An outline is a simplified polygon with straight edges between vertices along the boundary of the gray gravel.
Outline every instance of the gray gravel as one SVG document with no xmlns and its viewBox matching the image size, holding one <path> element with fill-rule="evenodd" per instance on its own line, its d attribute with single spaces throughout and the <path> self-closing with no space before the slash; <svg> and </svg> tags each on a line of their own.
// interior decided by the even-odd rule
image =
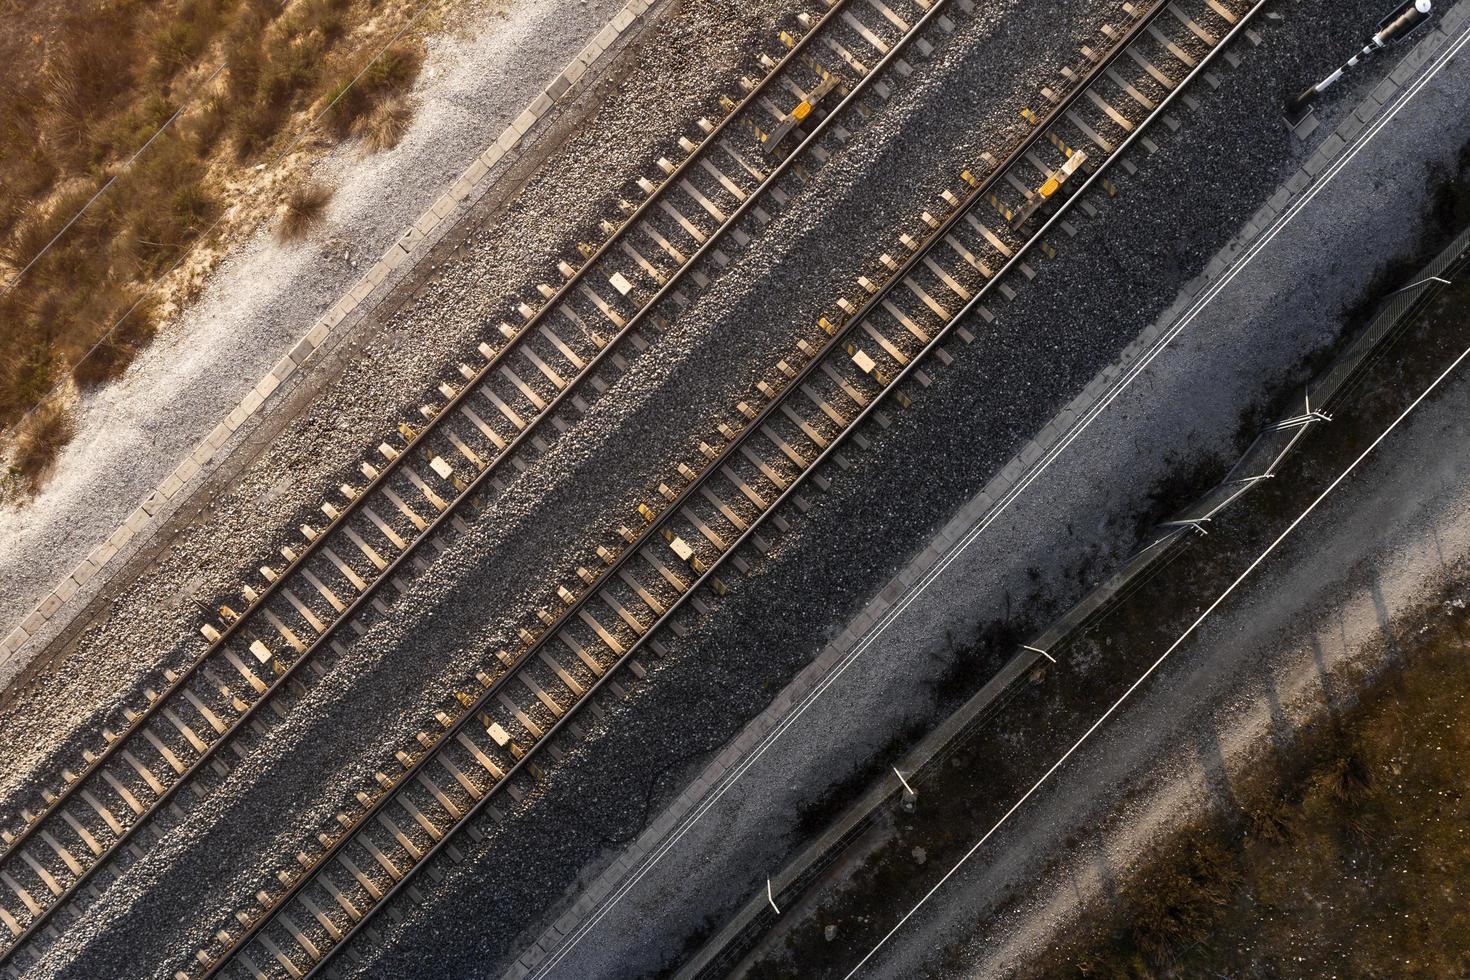
<svg viewBox="0 0 1470 980">
<path fill-rule="evenodd" d="M 1358 25 L 1373 7 L 1304 5 L 1286 23 L 1263 26 L 1269 42 L 1185 120 L 1187 128 L 1129 180 L 1104 221 L 1089 224 L 1037 280 L 1059 290 L 1028 289 L 934 390 L 883 439 L 859 476 L 841 480 L 781 546 L 787 553 L 767 574 L 735 591 L 697 641 L 680 645 L 607 729 L 557 770 L 531 812 L 476 849 L 474 871 L 453 876 L 369 970 L 376 975 L 491 975 L 515 923 L 503 922 L 548 883 L 572 885 L 577 873 L 611 858 L 697 766 L 759 708 L 936 523 L 1157 311 L 1285 174 L 1298 150 L 1278 128 L 1274 112 L 1282 93 L 1333 59 L 1335 48 L 1323 40 L 1336 21 Z M 786 852 L 795 815 L 872 751 L 929 711 L 949 662 L 945 640 L 1001 624 L 1025 630 L 1077 596 L 1129 548 L 1159 483 L 1202 454 L 1236 452 L 1240 412 L 1304 372 L 1303 361 L 1334 336 L 1353 269 L 1365 280 L 1381 258 L 1413 243 L 1425 190 L 1421 171 L 1392 160 L 1371 167 L 1362 179 L 1392 206 L 1370 218 L 1349 202 L 1332 212 L 1344 246 L 1328 255 L 1310 245 L 1324 236 L 1319 227 L 1280 247 L 1276 265 L 1262 264 L 1258 283 L 1181 343 L 1097 432 L 1076 469 L 1061 472 L 976 551 L 970 575 L 931 602 L 923 642 L 867 663 L 744 786 L 627 911 L 604 922 L 558 976 L 623 976 L 655 970 L 705 921 L 745 899 Z M 1428 132 L 1448 151 L 1460 144 L 1440 115 L 1398 144 L 1424 152 Z M 1203 146 L 1230 168 L 1193 167 Z M 977 598 L 964 615 L 949 601 L 955 594 Z M 1075 343 L 1078 319 L 1089 327 L 1085 347 Z M 811 616 L 811 595 L 821 596 L 823 615 Z M 1343 200 L 1362 200 L 1361 186 Z"/>
<path fill-rule="evenodd" d="M 56 950 L 45 973 L 82 974 L 102 963 L 173 964 L 188 956 L 260 883 L 261 854 L 275 854 L 281 867 L 342 800 L 342 788 L 364 785 L 411 728 L 474 670 L 551 592 L 546 570 L 565 575 L 632 513 L 635 501 L 693 451 L 700 433 L 707 435 L 783 351 L 794 347 L 792 323 L 812 323 L 838 289 L 872 261 L 864 252 L 833 252 L 830 240 L 857 232 L 881 240 L 900 216 L 911 220 L 916 193 L 944 186 L 936 175 L 923 187 L 888 178 L 883 197 L 873 194 L 875 174 L 939 173 L 939 164 L 974 158 L 974 148 L 900 138 L 910 155 L 889 151 L 898 117 L 947 110 L 1014 125 L 1018 96 L 969 87 L 956 94 L 952 80 L 979 70 L 1018 75 L 1024 55 L 1008 43 L 981 47 L 991 31 L 969 27 L 944 49 L 970 52 L 937 66 L 922 95 L 885 113 L 850 152 L 852 170 L 829 168 L 813 190 L 773 230 L 770 241 L 741 265 L 742 276 L 725 278 L 654 348 L 657 358 L 624 381 L 585 423 L 531 470 L 455 550 L 443 557 L 398 605 L 393 622 L 377 625 L 325 682 L 331 701 L 314 705 L 312 719 L 295 716 L 228 783 L 84 919 Z M 167 908 L 191 907 L 200 913 L 181 938 L 159 929 L 140 941 L 140 924 L 169 920 Z M 792 261 L 829 289 L 798 294 L 774 288 Z M 1037 34 L 1038 14 L 1001 21 L 1007 31 Z M 560 528 L 593 527 L 602 536 L 568 538 Z M 614 475 L 600 462 L 610 457 L 628 461 Z M 404 319 L 431 308 L 429 293 Z M 323 771 L 336 773 L 332 789 L 320 786 Z M 474 270 L 449 276 L 473 279 Z M 365 747 L 380 746 L 364 760 Z"/>
<path fill-rule="evenodd" d="M 898 112 L 885 112 L 846 152 L 842 174 L 831 167 L 742 268 L 740 284 L 723 279 L 660 343 L 660 363 L 631 380 L 538 466 L 401 600 L 394 621 L 375 626 L 324 684 L 333 700 L 286 725 L 172 836 L 83 919 L 40 974 L 169 973 L 260 883 L 262 854 L 284 863 L 349 790 L 364 784 L 431 707 L 552 590 L 547 577 L 583 561 L 596 536 L 567 539 L 565 527 L 610 528 L 631 517 L 632 502 L 693 451 L 690 439 L 671 433 L 666 412 L 712 424 L 792 340 L 793 324 L 808 324 L 872 257 L 862 248 L 833 249 L 835 241 L 893 242 L 896 223 L 912 220 L 913 202 L 930 200 L 958 159 L 1000 142 L 999 130 L 976 126 L 959 138 L 938 120 L 956 112 L 1013 126 L 1015 99 L 1029 95 L 1034 81 L 1005 94 L 970 79 L 1014 78 L 1055 40 L 1055 12 L 1007 11 L 1000 26 L 1031 46 L 998 52 L 975 27 L 943 49 L 944 72 L 917 75 Z M 1195 173 L 1183 184 L 1157 179 L 1168 161 L 1154 161 L 1140 176 L 1140 194 L 1118 201 L 1119 215 L 1088 229 L 1046 273 L 1091 285 L 1058 298 L 1033 287 L 959 366 L 969 384 L 943 384 L 878 443 L 868 473 L 883 479 L 847 480 L 781 548 L 784 557 L 720 611 L 721 634 L 679 650 L 601 735 L 578 747 L 531 807 L 491 839 L 474 881 L 454 878 L 428 913 L 427 929 L 450 929 L 466 915 L 480 922 L 480 940 L 461 951 L 436 950 L 436 971 L 479 973 L 588 860 L 641 825 L 646 800 L 675 785 L 682 765 L 722 742 L 815 647 L 830 622 L 791 598 L 813 592 L 859 597 L 892 566 L 871 556 L 901 554 L 1139 328 L 1137 310 L 1161 307 L 1172 283 L 1113 289 L 1119 267 L 1087 257 L 1105 233 L 1113 247 L 1142 263 L 1174 255 L 1175 283 L 1267 188 L 1287 147 L 1260 139 L 1246 105 L 1233 100 L 1219 124 L 1238 174 Z M 281 494 L 294 507 L 315 508 L 307 487 L 335 485 L 335 469 L 318 460 L 320 432 L 334 430 L 346 407 L 352 433 L 382 433 L 418 399 L 394 399 L 394 408 L 356 407 L 362 386 L 448 319 L 428 292 L 384 340 L 375 369 L 356 369 L 279 444 L 250 487 L 263 492 L 299 461 L 320 475 Z M 566 228 L 533 204 L 487 236 L 484 264 L 447 271 L 439 293 L 457 307 L 487 296 L 495 318 L 506 308 L 495 274 L 526 288 L 524 243 L 535 228 Z M 740 39 L 726 13 L 694 8 L 685 36 Z M 1191 241 L 1178 217 L 1184 191 L 1219 224 Z M 660 77 L 704 75 L 709 51 L 691 46 Z M 177 630 L 112 638 L 164 650 L 188 627 L 181 611 Z M 1074 351 L 1076 310 L 1100 325 L 1087 352 Z M 921 473 L 901 463 L 916 446 L 945 462 Z M 672 124 L 638 92 L 639 125 Z M 417 968 L 409 950 L 373 970 L 395 974 Z M 611 452 L 630 461 L 612 480 L 596 462 Z M 422 386 L 457 343 L 466 346 L 462 330 L 415 382 Z M 765 291 L 769 283 L 790 283 L 792 274 L 823 289 Z M 1113 526 L 1094 536 L 1114 551 L 1128 535 Z M 583 151 L 609 153 L 607 137 L 589 132 Z M 256 519 L 263 528 L 280 528 L 284 505 Z M 239 551 L 254 554 L 272 535 L 262 528 Z M 1257 108 L 1279 95 L 1271 85 L 1253 91 Z M 197 910 L 197 918 L 172 931 L 179 907 Z M 139 597 L 134 622 L 146 630 L 147 601 Z M 833 617 L 853 608 L 851 599 L 829 604 Z M 344 451 L 332 465 L 349 468 L 358 457 Z M 497 247 L 510 272 L 492 272 Z M 334 772 L 334 789 L 320 787 L 320 772 Z M 746 7 L 752 23 L 770 12 Z M 1211 97 L 1206 117 L 1227 101 Z M 1294 350 L 1320 339 L 1296 337 Z"/>
<path fill-rule="evenodd" d="M 142 688 L 162 671 L 198 654 L 201 606 L 239 605 L 239 582 L 257 580 L 256 566 L 277 559 L 279 545 L 299 543 L 298 523 L 319 518 L 318 506 L 341 482 L 360 482 L 357 465 L 401 420 L 415 418 L 424 393 L 453 373 L 457 361 L 479 359 L 474 347 L 566 255 L 587 238 L 632 182 L 630 175 L 651 172 L 653 161 L 734 85 L 733 77 L 754 30 L 767 34 L 779 15 L 757 5 L 735 19 L 722 14 L 717 32 L 707 6 L 676 14 L 661 30 L 653 46 L 624 61 L 624 72 L 599 88 L 604 103 L 552 162 L 532 175 L 521 192 L 462 249 L 459 262 L 440 271 L 320 397 L 312 401 L 240 480 L 177 538 L 148 574 L 122 592 L 76 646 L 11 698 L 0 719 L 9 737 L 0 744 L 0 793 L 73 763 L 120 704 L 138 702 Z"/>
<path fill-rule="evenodd" d="M 0 511 L 0 628 L 7 634 L 61 578 L 118 527 L 159 481 L 185 457 L 413 220 L 417 218 L 619 8 L 615 0 L 519 0 L 511 6 L 482 0 L 461 6 L 447 18 L 447 30 L 431 39 L 429 56 L 413 94 L 415 119 L 398 147 L 365 159 L 357 145 L 348 142 L 312 165 L 308 176 L 337 190 L 320 227 L 301 243 L 281 245 L 267 221 L 220 264 L 200 301 L 164 330 L 121 380 L 83 397 L 77 407 L 77 437 L 59 457 L 54 475 L 33 503 Z M 294 161 L 287 161 L 267 176 L 275 180 L 296 180 Z"/>
<path fill-rule="evenodd" d="M 1238 806 L 1227 792 L 1271 760 L 1270 748 L 1288 746 L 1297 728 L 1347 708 L 1370 676 L 1413 650 L 1415 629 L 1444 615 L 1460 616 L 1470 592 L 1470 491 L 1464 479 L 1470 434 L 1470 376 L 1462 369 L 1398 431 L 1175 656 L 1128 707 L 1029 803 L 1023 819 L 1002 831 L 909 925 L 864 976 L 1004 977 L 1072 925 L 1084 903 L 1108 902 L 1165 834 L 1205 810 Z M 1321 939 L 1344 942 L 1345 936 L 1302 935 L 1300 947 L 1307 956 Z"/>
</svg>

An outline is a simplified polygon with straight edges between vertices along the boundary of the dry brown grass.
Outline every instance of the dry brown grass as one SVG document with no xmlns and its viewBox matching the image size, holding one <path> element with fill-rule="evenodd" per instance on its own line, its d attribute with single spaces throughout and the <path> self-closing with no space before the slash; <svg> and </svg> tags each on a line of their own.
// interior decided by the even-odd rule
<svg viewBox="0 0 1470 980">
<path fill-rule="evenodd" d="M 397 96 L 381 102 L 353 121 L 350 127 L 351 136 L 361 141 L 365 153 L 383 152 L 396 146 L 406 132 L 412 120 L 413 110 L 406 96 Z"/>
<path fill-rule="evenodd" d="M 6 62 L 0 66 L 0 280 L 8 280 L 40 255 L 17 288 L 0 302 L 0 428 L 14 424 L 62 379 L 89 387 L 118 377 L 155 331 L 152 308 L 131 315 L 120 330 L 81 361 L 124 311 L 177 263 L 230 205 L 225 188 L 249 181 L 248 167 L 275 151 L 331 99 L 377 50 L 391 17 L 376 0 L 298 0 L 284 7 L 273 0 L 73 0 L 66 6 L 38 3 L 7 10 Z M 412 43 L 400 42 L 366 73 L 325 129 L 344 138 L 361 117 L 361 143 L 369 150 L 394 145 L 408 124 L 409 104 L 399 98 L 417 76 L 422 58 Z M 66 223 L 181 106 L 181 116 L 43 256 L 42 250 Z M 328 198 L 316 190 L 287 202 L 283 230 L 298 234 L 318 218 Z M 226 69 L 212 86 L 203 82 L 220 62 Z"/>
<path fill-rule="evenodd" d="M 74 435 L 74 421 L 69 411 L 57 405 L 47 405 L 40 408 L 26 420 L 19 432 L 10 466 L 11 477 L 23 484 L 27 492 L 39 486 L 51 472 L 58 454 Z"/>
<path fill-rule="evenodd" d="M 384 103 L 403 96 L 412 85 L 422 65 L 422 55 L 414 48 L 401 43 L 386 49 L 353 83 L 353 75 L 346 75 L 323 96 L 322 106 L 326 107 L 325 120 L 338 137 L 350 137 L 355 124 Z"/>
<path fill-rule="evenodd" d="M 1241 812 L 1208 818 L 1178 833 L 1139 869 L 1113 904 L 1086 916 L 1057 947 L 1017 975 L 1025 980 L 1073 976 L 1095 978 L 1246 976 L 1470 977 L 1470 945 L 1442 937 L 1470 935 L 1470 801 L 1464 788 L 1470 766 L 1470 679 L 1463 655 L 1470 623 L 1459 614 L 1405 630 L 1405 658 L 1363 689 L 1359 701 L 1297 736 L 1284 750 L 1253 765 L 1246 780 L 1235 787 Z"/>
<path fill-rule="evenodd" d="M 318 183 L 310 183 L 297 186 L 287 198 L 277 230 L 278 237 L 285 242 L 299 240 L 320 221 L 333 194 L 332 189 Z"/>
</svg>

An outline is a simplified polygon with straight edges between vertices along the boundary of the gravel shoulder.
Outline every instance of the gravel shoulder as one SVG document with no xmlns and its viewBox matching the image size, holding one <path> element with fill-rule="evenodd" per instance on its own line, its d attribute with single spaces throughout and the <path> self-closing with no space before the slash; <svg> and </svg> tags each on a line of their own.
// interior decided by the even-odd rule
<svg viewBox="0 0 1470 980">
<path fill-rule="evenodd" d="M 984 46 L 995 24 L 1036 37 L 1040 13 L 1008 20 L 997 16 L 952 45 L 969 44 L 969 61 L 939 62 L 930 79 L 854 139 L 847 168 L 828 167 L 735 275 L 723 277 L 651 350 L 651 363 L 624 377 L 587 419 L 521 476 L 487 514 L 396 603 L 394 619 L 375 625 L 335 666 L 309 711 L 298 711 L 206 802 L 55 946 L 41 975 L 85 975 L 105 963 L 176 963 L 191 955 L 260 886 L 263 859 L 280 867 L 343 803 L 344 789 L 366 784 L 437 706 L 479 666 L 493 668 L 495 649 L 514 644 L 517 624 L 534 625 L 534 611 L 599 541 L 613 541 L 616 524 L 630 520 L 635 503 L 686 458 L 749 391 L 779 351 L 794 347 L 799 323 L 812 330 L 823 291 L 794 292 L 778 288 L 794 264 L 838 290 L 871 258 L 829 249 L 834 229 L 872 240 L 915 210 L 915 186 L 893 176 L 919 169 L 932 174 L 958 152 L 952 145 L 903 139 L 905 120 L 928 116 L 916 110 L 944 99 L 981 119 L 1015 119 L 1014 92 L 952 91 L 953 79 L 976 60 L 1000 70 L 1023 55 L 1006 45 Z M 428 294 L 405 315 L 441 316 L 475 294 L 472 269 L 455 270 L 443 293 Z M 500 902 L 498 920 L 511 929 L 539 913 L 545 890 Z M 178 931 L 154 927 L 175 907 L 195 908 L 197 914 Z M 603 464 L 609 457 L 623 462 L 614 470 Z M 762 31 L 777 19 L 767 10 Z"/>
<path fill-rule="evenodd" d="M 1470 489 L 1464 481 L 1470 432 L 1470 375 L 1462 370 L 1379 448 L 1375 457 L 1299 529 L 1293 540 L 1195 636 L 1098 738 L 1087 744 L 1007 828 L 935 897 L 864 971 L 864 976 L 1002 976 L 1039 951 L 1089 903 L 1104 901 L 1164 834 L 1208 808 L 1229 805 L 1229 787 L 1246 773 L 1265 745 L 1288 743 L 1295 729 L 1346 706 L 1359 682 L 1397 654 L 1403 627 L 1448 593 L 1463 601 L 1470 564 Z M 939 969 L 933 951 L 956 945 L 947 963 L 966 962 L 960 973 Z"/>
<path fill-rule="evenodd" d="M 966 384 L 944 383 L 879 441 L 863 472 L 815 507 L 809 524 L 785 541 L 750 586 L 719 605 L 719 624 L 650 673 L 651 681 L 555 770 L 544 792 L 486 845 L 475 873 L 450 879 L 404 933 L 476 922 L 477 940 L 453 951 L 450 972 L 483 973 L 554 894 L 611 853 L 685 774 L 763 705 L 832 628 L 913 546 L 1134 334 L 1222 239 L 1274 186 L 1274 173 L 1298 150 L 1251 115 L 1279 96 L 1271 76 L 1249 83 L 1247 104 L 1223 112 L 1220 140 L 1236 170 L 1175 180 L 1168 169 L 1191 154 L 1187 138 L 1166 145 L 1104 222 L 1091 226 L 1039 280 L 1069 283 L 1067 291 L 1028 290 L 962 361 Z M 416 585 L 398 618 L 364 639 L 330 679 L 322 715 L 296 719 L 232 777 L 232 786 L 109 901 L 96 906 L 48 966 L 58 975 L 93 975 L 107 964 L 175 962 L 192 954 L 197 938 L 259 881 L 258 853 L 289 854 L 407 731 L 548 590 L 544 570 L 563 568 L 580 544 L 552 531 L 570 525 L 606 531 L 643 484 L 683 455 L 653 405 L 673 390 L 709 416 L 728 409 L 727 393 L 751 377 L 760 348 L 823 303 L 820 290 L 760 299 L 765 290 L 733 284 L 715 290 L 669 343 L 679 355 L 575 441 L 562 444 L 512 501 Z M 588 195 L 589 163 L 619 163 L 606 131 L 592 128 L 573 145 L 584 155 L 534 181 L 511 213 L 464 249 L 465 260 L 433 278 L 343 381 L 302 415 L 210 520 L 87 645 L 62 682 L 75 697 L 81 674 L 126 662 L 128 649 L 165 649 L 164 659 L 186 655 L 194 614 L 186 597 L 171 619 L 156 616 L 169 597 L 211 595 L 319 497 L 310 495 L 354 465 L 364 440 L 337 450 L 335 432 L 383 432 L 414 399 L 394 390 L 363 401 L 386 373 L 412 391 L 469 343 L 477 325 L 512 305 L 505 296 L 538 280 L 526 261 L 527 242 L 568 244 L 566 228 L 593 222 L 619 188 L 613 178 Z M 1302 291 L 1277 339 L 1265 345 L 1236 322 L 1222 332 L 1250 347 L 1254 360 L 1231 363 L 1218 405 L 1203 407 L 1198 427 L 1138 446 L 1143 465 L 1104 452 L 1101 486 L 1073 512 L 1091 516 L 1061 547 L 1034 534 L 1035 526 L 1060 527 L 1056 511 L 1015 527 L 1003 570 L 976 585 L 997 600 L 1034 592 L 1027 562 L 1059 597 L 1081 586 L 1078 568 L 1126 549 L 1138 482 L 1169 471 L 1163 450 L 1188 434 L 1185 451 L 1229 443 L 1242 394 L 1266 389 L 1333 334 L 1336 298 Z M 916 93 L 900 115 L 851 151 L 861 166 L 829 177 L 812 193 L 815 204 L 874 199 L 873 224 L 899 217 L 924 190 L 955 143 L 942 112 L 968 90 L 972 108 L 1032 95 L 1029 82 L 998 92 L 964 76 L 986 63 L 954 59 L 947 84 Z M 688 82 L 693 98 L 719 90 L 697 66 L 734 64 L 743 40 L 771 30 L 779 8 L 748 5 L 738 16 L 690 4 L 691 17 L 669 22 L 673 40 L 653 78 L 634 77 L 600 118 L 634 122 L 671 141 L 680 124 L 667 118 L 664 91 Z M 938 647 L 918 668 L 895 657 L 867 694 L 852 696 L 840 742 L 810 774 L 817 793 L 907 715 L 932 703 L 931 682 L 946 666 Z M 811 281 L 849 282 L 858 258 L 829 247 L 851 229 L 808 212 L 747 269 L 754 284 L 772 283 L 821 256 Z M 443 973 L 442 945 L 401 943 L 370 969 L 394 975 Z M 596 458 L 649 436 L 660 440 L 619 489 L 604 491 Z M 1358 244 L 1360 261 L 1412 233 L 1405 223 Z M 43 715 L 41 697 L 30 702 L 38 746 L 66 728 Z M 200 910 L 180 933 L 144 931 L 181 907 Z M 1207 231 L 1182 226 L 1185 199 L 1218 219 Z M 1419 176 L 1389 175 L 1387 187 L 1412 207 Z M 1162 267 L 1167 287 L 1129 278 L 1134 262 Z M 1089 345 L 1075 344 L 1078 309 L 1100 324 Z M 732 892 L 760 866 L 753 861 L 722 871 Z M 717 342 L 735 345 L 725 364 L 698 364 Z M 569 199 L 568 221 L 550 222 L 543 209 Z M 942 462 L 919 474 L 911 464 L 915 450 Z M 1295 54 L 1276 50 L 1266 63 L 1279 73 Z M 845 597 L 812 616 L 812 595 Z M 12 750 L 29 769 L 43 755 L 24 746 Z M 74 719 L 91 709 L 69 696 L 61 702 Z M 655 962 L 669 951 L 649 945 L 638 961 Z M 1295 35 L 1302 46 L 1322 40 L 1312 28 Z M 336 773 L 335 789 L 321 787 L 320 772 Z M 193 586 L 208 555 L 211 579 Z M 1032 30 L 1031 44 L 1055 37 Z"/>
<path fill-rule="evenodd" d="M 400 144 L 388 152 L 366 157 L 350 142 L 318 159 L 309 177 L 335 190 L 322 223 L 303 241 L 283 245 L 266 222 L 219 264 L 198 301 L 166 328 L 120 380 L 83 396 L 76 410 L 78 437 L 60 456 L 52 478 L 32 502 L 0 511 L 0 632 L 9 632 L 61 578 L 128 517 L 129 512 L 186 456 L 305 332 L 539 92 L 620 6 L 612 0 L 495 0 L 468 5 L 448 15 L 444 29 L 430 40 L 428 58 L 411 98 L 416 116 Z"/>
<path fill-rule="evenodd" d="M 124 704 L 135 704 L 163 669 L 189 661 L 201 651 L 200 613 L 224 603 L 239 605 L 239 587 L 284 544 L 297 543 L 296 525 L 313 519 L 321 500 L 332 498 L 339 483 L 357 481 L 357 465 L 403 419 L 413 418 L 427 393 L 462 360 L 474 360 L 476 345 L 542 281 L 554 281 L 556 260 L 575 257 L 577 241 L 595 239 L 598 219 L 616 212 L 617 201 L 701 116 L 716 110 L 719 95 L 735 90 L 757 30 L 765 37 L 789 15 L 786 5 L 747 5 L 737 16 L 694 2 L 680 7 L 629 51 L 588 97 L 588 105 L 564 121 L 558 149 L 548 160 L 513 171 L 509 198 L 488 212 L 475 214 L 463 242 L 425 271 L 401 302 L 344 346 L 323 385 L 282 407 L 289 417 L 248 466 L 205 487 L 174 533 L 103 604 L 99 615 L 6 694 L 0 720 L 9 737 L 0 742 L 0 793 L 9 792 L 41 771 L 58 772 L 76 759 Z M 486 90 L 518 64 L 480 52 Z M 379 233 L 392 237 L 401 225 L 384 221 Z M 488 117 L 470 127 L 498 132 Z M 289 304 L 294 285 L 272 301 Z M 480 97 L 472 90 L 462 101 L 471 108 Z M 546 60 L 560 68 L 561 49 Z M 467 138 L 466 159 L 476 148 Z"/>
</svg>

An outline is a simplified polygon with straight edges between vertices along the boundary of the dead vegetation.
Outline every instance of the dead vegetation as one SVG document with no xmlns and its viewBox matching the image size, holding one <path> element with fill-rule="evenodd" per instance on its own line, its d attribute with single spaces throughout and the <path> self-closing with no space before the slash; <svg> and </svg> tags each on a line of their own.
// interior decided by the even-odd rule
<svg viewBox="0 0 1470 980">
<path fill-rule="evenodd" d="M 49 0 L 22 0 L 9 9 L 0 92 L 0 279 L 17 285 L 0 300 L 0 427 L 13 427 L 40 400 L 65 381 L 86 389 L 120 376 L 157 329 L 159 309 L 151 290 L 203 236 L 224 237 L 232 228 L 220 219 L 254 177 L 256 164 L 270 160 L 315 114 L 326 112 L 314 152 L 339 139 L 358 138 L 369 152 L 396 145 L 412 115 L 407 96 L 423 61 L 415 40 L 398 41 L 364 72 L 363 67 L 413 12 L 386 8 L 375 0 L 200 0 L 88 0 L 63 7 Z M 326 205 L 322 191 L 296 190 L 285 208 L 292 234 L 304 234 Z M 35 447 L 65 443 L 63 438 L 40 441 Z M 80 220 L 73 216 L 97 196 Z"/>
<path fill-rule="evenodd" d="M 1470 951 L 1463 943 L 1438 941 L 1435 937 L 1470 934 L 1470 800 L 1463 785 L 1470 761 L 1470 677 L 1462 662 L 1467 623 L 1452 603 L 1431 624 L 1415 630 L 1403 653 L 1354 705 L 1348 705 L 1263 762 L 1248 785 L 1237 788 L 1238 812 L 1221 814 L 1179 832 L 1128 884 L 1113 904 L 1098 910 L 1048 956 L 1020 976 L 1111 978 L 1302 975 L 1304 962 L 1317 976 L 1470 976 Z"/>
<path fill-rule="evenodd" d="M 19 430 L 6 481 L 8 490 L 24 493 L 29 492 L 49 475 L 59 451 L 74 435 L 74 423 L 69 411 L 59 405 L 49 404 L 40 408 L 30 416 Z"/>
<path fill-rule="evenodd" d="M 412 108 L 407 99 L 401 95 L 381 101 L 351 122 L 349 130 L 352 137 L 360 139 L 365 153 L 381 152 L 395 147 L 406 132 L 412 117 Z"/>
<path fill-rule="evenodd" d="M 293 241 L 301 239 L 316 224 L 320 221 L 332 196 L 331 189 L 321 184 L 310 183 L 299 186 L 288 195 L 284 208 L 284 212 L 277 230 L 279 237 L 284 241 Z"/>
</svg>

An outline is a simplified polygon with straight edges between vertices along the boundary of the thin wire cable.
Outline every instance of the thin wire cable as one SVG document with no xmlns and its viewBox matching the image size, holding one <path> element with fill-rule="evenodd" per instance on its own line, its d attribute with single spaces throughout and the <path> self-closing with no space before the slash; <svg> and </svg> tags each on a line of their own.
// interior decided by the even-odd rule
<svg viewBox="0 0 1470 980">
<path fill-rule="evenodd" d="M 66 233 L 86 212 L 131 166 L 179 117 L 190 104 L 184 102 L 145 143 L 126 160 L 123 164 L 82 206 L 0 291 L 0 299 L 9 294 L 20 282 L 30 270 Z M 205 81 L 204 85 L 211 83 L 224 68 L 222 63 Z"/>
<path fill-rule="evenodd" d="M 976 842 L 959 860 L 872 948 L 843 979 L 851 980 L 948 880 L 956 874 L 979 850 L 1147 680 L 1255 571 L 1336 488 L 1350 476 L 1402 422 L 1408 418 L 1470 354 L 1470 348 L 1466 348 L 1366 448 L 1279 534 L 1131 685 Z"/>
<path fill-rule="evenodd" d="M 16 287 L 26 274 L 86 212 L 131 166 L 141 154 L 147 150 L 192 104 L 196 96 L 210 85 L 225 68 L 227 62 L 221 61 L 214 70 L 155 132 L 123 164 L 104 184 L 65 224 L 0 291 L 1 299 Z M 277 13 L 284 7 L 289 0 L 278 0 Z"/>
<path fill-rule="evenodd" d="M 334 107 L 381 57 L 394 44 L 428 12 L 429 6 L 424 6 L 392 36 L 325 107 L 313 116 L 281 151 L 264 166 L 273 167 L 296 148 L 319 119 Z M 173 264 L 144 288 L 142 294 L 83 355 L 70 366 L 70 372 L 84 362 L 114 335 L 119 328 L 142 304 L 151 288 L 172 274 L 216 228 L 228 212 L 222 212 L 183 250 Z M 24 423 L 36 410 L 60 390 L 67 383 L 63 380 L 56 383 L 4 433 L 9 434 Z"/>
</svg>

